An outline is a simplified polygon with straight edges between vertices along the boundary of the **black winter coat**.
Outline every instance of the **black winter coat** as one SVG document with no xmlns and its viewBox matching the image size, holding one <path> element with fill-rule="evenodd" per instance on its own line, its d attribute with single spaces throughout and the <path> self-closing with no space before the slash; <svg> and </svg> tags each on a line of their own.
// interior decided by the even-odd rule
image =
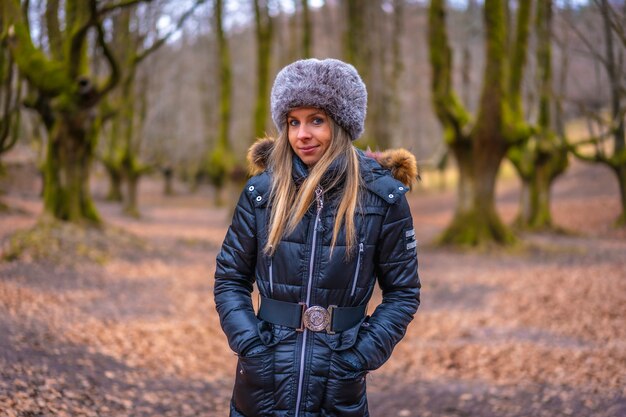
<svg viewBox="0 0 626 417">
<path fill-rule="evenodd" d="M 394 178 L 373 159 L 361 155 L 360 166 L 365 187 L 355 221 L 359 247 L 347 262 L 345 255 L 345 235 L 341 232 L 332 256 L 330 250 L 336 202 L 327 192 L 314 204 L 293 233 L 282 240 L 272 259 L 262 253 L 267 234 L 271 173 L 264 171 L 249 180 L 241 195 L 217 261 L 214 292 L 217 311 L 230 346 L 238 356 L 235 385 L 231 403 L 231 416 L 311 417 L 316 416 L 358 417 L 368 416 L 365 376 L 367 372 L 378 368 L 389 358 L 394 347 L 403 336 L 419 305 L 420 285 L 417 270 L 416 242 L 410 210 L 404 195 L 408 187 Z M 377 280 L 382 290 L 383 299 L 373 312 L 354 327 L 332 335 L 325 332 L 298 331 L 287 327 L 268 323 L 257 318 L 250 298 L 255 281 L 262 296 L 294 303 L 309 300 L 309 305 L 357 306 L 369 302 Z M 405 168 L 416 172 L 413 158 L 401 153 L 390 157 L 396 171 L 406 176 Z M 263 159 L 273 144 L 266 140 L 253 146 L 251 158 L 263 168 Z M 306 175 L 306 169 L 300 160 L 294 171 L 294 181 Z"/>
</svg>

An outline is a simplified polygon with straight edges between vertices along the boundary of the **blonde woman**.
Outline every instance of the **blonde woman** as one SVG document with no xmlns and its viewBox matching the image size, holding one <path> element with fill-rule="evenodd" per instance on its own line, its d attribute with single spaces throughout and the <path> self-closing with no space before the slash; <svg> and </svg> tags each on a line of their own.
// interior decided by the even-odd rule
<svg viewBox="0 0 626 417">
<path fill-rule="evenodd" d="M 341 61 L 308 59 L 295 62 L 282 69 L 274 83 L 271 96 L 272 118 L 279 132 L 277 139 L 262 139 L 251 147 L 248 156 L 253 176 L 243 190 L 217 261 L 214 292 L 217 310 L 230 346 L 239 357 L 230 411 L 232 417 L 284 416 L 299 417 L 327 416 L 356 417 L 368 416 L 365 375 L 385 363 L 404 334 L 419 305 L 420 285 L 417 270 L 416 240 L 410 210 L 404 195 L 417 175 L 416 159 L 405 150 L 385 152 L 371 159 L 351 144 L 363 132 L 367 101 L 366 88 L 354 67 Z M 367 306 L 377 281 L 382 291 L 383 301 L 367 316 Z M 251 296 L 254 281 L 260 293 L 260 308 L 254 312 Z"/>
</svg>

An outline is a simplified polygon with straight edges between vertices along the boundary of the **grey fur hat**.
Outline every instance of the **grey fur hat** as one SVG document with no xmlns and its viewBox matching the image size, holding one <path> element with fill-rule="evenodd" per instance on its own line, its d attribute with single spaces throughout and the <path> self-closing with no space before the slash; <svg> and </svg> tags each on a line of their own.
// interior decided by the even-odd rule
<svg viewBox="0 0 626 417">
<path fill-rule="evenodd" d="M 286 125 L 288 111 L 300 107 L 313 107 L 322 109 L 339 125 L 348 133 L 352 140 L 356 139 L 363 133 L 367 104 L 367 94 L 366 87 L 355 68 L 351 65 L 337 59 L 307 59 L 297 61 L 284 67 L 277 75 L 271 92 L 271 110 L 273 120 L 279 131 Z"/>
</svg>

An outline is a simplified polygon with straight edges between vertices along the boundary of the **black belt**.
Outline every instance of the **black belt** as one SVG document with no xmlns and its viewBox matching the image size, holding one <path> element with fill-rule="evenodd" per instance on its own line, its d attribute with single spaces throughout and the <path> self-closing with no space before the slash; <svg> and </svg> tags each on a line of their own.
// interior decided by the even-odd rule
<svg viewBox="0 0 626 417">
<path fill-rule="evenodd" d="M 271 323 L 293 328 L 299 331 L 304 331 L 305 328 L 315 332 L 325 330 L 327 333 L 332 334 L 346 330 L 356 325 L 365 315 L 367 304 L 360 305 L 355 307 L 339 307 L 331 305 L 327 308 L 320 306 L 312 306 L 308 307 L 305 303 L 294 303 L 277 300 L 261 296 L 260 306 L 258 313 L 258 317 L 263 320 Z"/>
</svg>

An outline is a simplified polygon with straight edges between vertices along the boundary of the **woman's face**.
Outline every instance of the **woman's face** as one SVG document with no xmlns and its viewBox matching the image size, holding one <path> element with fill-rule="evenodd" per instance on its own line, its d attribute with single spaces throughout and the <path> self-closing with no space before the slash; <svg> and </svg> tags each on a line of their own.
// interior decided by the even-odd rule
<svg viewBox="0 0 626 417">
<path fill-rule="evenodd" d="M 303 107 L 295 109 L 289 112 L 287 116 L 288 139 L 291 146 L 294 151 L 307 166 L 311 167 L 317 163 L 328 149 L 332 138 L 331 128 L 329 119 L 325 112 L 316 108 Z"/>
</svg>

